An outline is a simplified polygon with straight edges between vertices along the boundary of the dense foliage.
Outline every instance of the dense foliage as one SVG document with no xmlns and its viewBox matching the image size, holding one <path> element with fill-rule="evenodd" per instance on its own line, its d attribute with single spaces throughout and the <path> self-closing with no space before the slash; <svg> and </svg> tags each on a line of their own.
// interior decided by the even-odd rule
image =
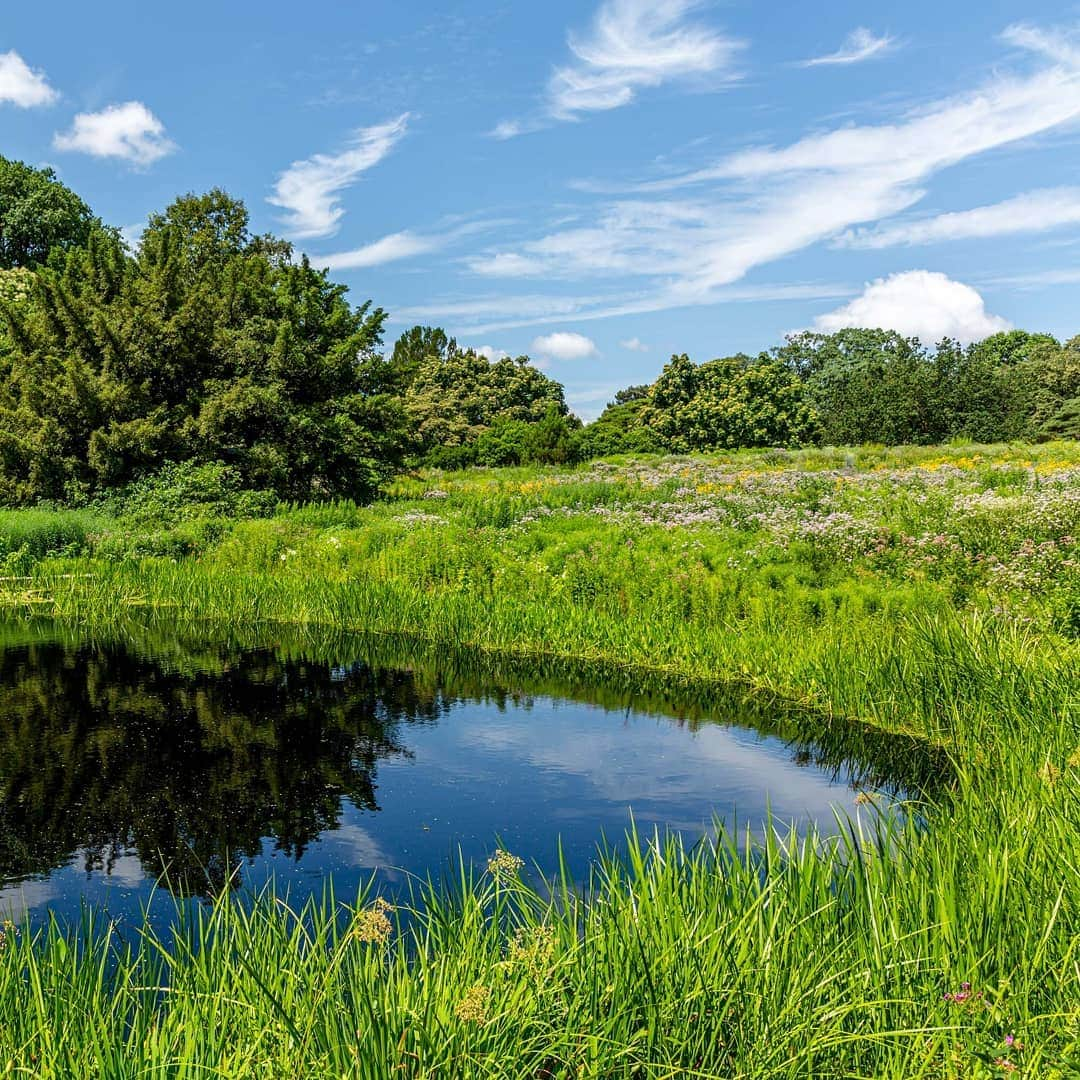
<svg viewBox="0 0 1080 1080">
<path fill-rule="evenodd" d="M 674 356 L 644 397 L 612 402 L 598 420 L 584 431 L 585 456 L 659 448 L 677 451 L 769 446 L 903 444 L 928 445 L 958 437 L 983 442 L 1080 438 L 1080 337 L 1061 345 L 1051 336 L 1010 330 L 965 347 L 946 339 L 930 349 L 917 340 L 887 330 L 849 329 L 830 334 L 806 333 L 790 336 L 784 345 L 754 359 L 742 355 L 695 366 L 686 356 Z"/>
<path fill-rule="evenodd" d="M 94 226 L 100 227 L 89 208 L 80 197 L 58 181 L 52 169 L 40 169 L 0 156 L 0 269 L 26 268 L 45 263 L 53 251 L 61 252 L 86 244 Z"/>
<path fill-rule="evenodd" d="M 8 346 L 0 354 L 0 501 L 21 503 L 44 498 L 76 499 L 128 484 L 170 462 L 220 462 L 235 469 L 245 487 L 269 490 L 284 498 L 370 495 L 403 454 L 405 417 L 399 403 L 381 391 L 379 345 L 385 314 L 367 304 L 352 308 L 344 292 L 278 239 L 250 235 L 245 208 L 218 190 L 203 196 L 185 196 L 150 221 L 135 258 L 111 235 L 100 230 L 49 268 L 38 268 L 27 296 L 4 305 Z"/>
<path fill-rule="evenodd" d="M 243 512 L 281 500 L 344 498 L 366 501 L 402 466 L 464 467 L 571 463 L 612 454 L 818 445 L 929 444 L 960 437 L 985 442 L 1080 437 L 1080 337 L 1063 345 L 1050 336 L 1011 330 L 966 347 L 947 339 L 932 347 L 889 330 L 849 329 L 832 334 L 802 333 L 755 357 L 739 354 L 695 364 L 686 354 L 673 356 L 653 383 L 621 389 L 600 417 L 585 427 L 568 409 L 563 387 L 523 356 L 492 358 L 461 346 L 441 328 L 417 326 L 407 330 L 384 356 L 381 350 L 385 313 L 368 302 L 353 307 L 345 291 L 279 239 L 250 234 L 245 206 L 219 190 L 183 197 L 152 218 L 135 253 L 48 171 L 0 159 L 0 505 L 101 502 L 160 483 L 175 494 L 193 477 L 201 499 L 235 501 L 240 491 L 256 493 Z"/>
</svg>

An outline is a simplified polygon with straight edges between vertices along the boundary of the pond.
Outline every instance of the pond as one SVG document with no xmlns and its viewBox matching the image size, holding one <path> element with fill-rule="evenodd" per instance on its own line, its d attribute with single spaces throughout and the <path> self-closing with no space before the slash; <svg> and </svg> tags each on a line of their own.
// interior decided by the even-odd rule
<svg viewBox="0 0 1080 1080">
<path fill-rule="evenodd" d="M 561 851 L 572 873 L 581 874 L 602 841 L 620 843 L 633 820 L 641 832 L 677 830 L 693 840 L 712 828 L 715 819 L 759 827 L 769 810 L 781 822 L 835 829 L 834 808 L 850 813 L 871 794 L 881 801 L 932 784 L 943 766 L 914 743 L 852 730 L 740 691 L 687 689 L 607 671 L 591 683 L 581 671 L 439 653 L 406 643 L 337 636 L 287 638 L 279 631 L 244 635 L 145 630 L 102 639 L 52 624 L 0 625 L 0 910 L 16 919 L 50 910 L 71 919 L 87 901 L 123 918 L 172 901 L 154 882 L 165 873 L 172 892 L 206 896 L 228 879 L 255 888 L 271 876 L 296 899 L 321 890 L 330 873 L 341 897 L 374 875 L 389 886 L 410 874 L 438 875 L 460 856 L 480 862 L 500 845 L 550 873 Z"/>
</svg>

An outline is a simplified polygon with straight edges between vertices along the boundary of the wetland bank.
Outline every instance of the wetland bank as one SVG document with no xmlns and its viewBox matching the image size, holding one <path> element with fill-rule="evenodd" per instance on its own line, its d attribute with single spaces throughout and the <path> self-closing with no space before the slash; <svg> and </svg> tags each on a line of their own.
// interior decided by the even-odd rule
<svg viewBox="0 0 1080 1080">
<path fill-rule="evenodd" d="M 199 701 L 216 724 L 253 726 L 235 745 L 270 785 L 286 779 L 265 739 L 275 713 L 243 692 L 253 711 L 214 708 L 214 679 L 282 683 L 330 720 L 351 678 L 365 681 L 363 714 L 389 721 L 404 701 L 423 726 L 453 702 L 495 702 L 498 722 L 543 743 L 563 700 L 592 710 L 572 733 L 594 732 L 627 711 L 657 731 L 679 715 L 689 727 L 684 777 L 702 732 L 734 719 L 828 779 L 848 813 L 737 833 L 708 820 L 715 792 L 691 793 L 693 828 L 679 833 L 677 784 L 654 789 L 666 806 L 645 829 L 590 859 L 584 819 L 560 861 L 552 830 L 516 847 L 482 835 L 456 872 L 449 856 L 431 874 L 392 883 L 358 874 L 343 892 L 202 901 L 139 929 L 95 911 L 92 925 L 30 924 L 7 934 L 0 960 L 5 1052 L 16 1061 L 31 1048 L 55 1075 L 91 1070 L 114 1053 L 118 1076 L 193 1060 L 235 1076 L 265 1065 L 272 1075 L 379 1076 L 388 1060 L 408 1075 L 500 1075 L 511 1060 L 533 1075 L 837 1075 L 976 1075 L 1005 1059 L 1036 1075 L 1069 1074 L 1076 1059 L 1073 954 L 1077 937 L 1077 653 L 1071 621 L 1080 454 L 1072 443 L 1041 446 L 799 452 L 628 460 L 565 468 L 419 474 L 398 480 L 372 505 L 283 506 L 268 517 L 222 520 L 185 554 L 175 544 L 193 533 L 186 521 L 151 536 L 117 516 L 37 523 L 44 547 L 3 584 L 10 658 L 36 649 L 53 688 L 30 696 L 97 694 L 102 708 L 120 708 L 111 678 L 87 673 L 87 664 L 151 658 L 151 693 L 139 679 L 125 691 L 149 718 L 164 700 Z M 306 813 L 337 806 L 333 785 L 365 762 L 347 723 L 342 746 L 309 775 L 323 796 L 299 798 Z M 128 778 L 118 717 L 83 733 Z M 619 754 L 580 741 L 567 758 L 618 779 Z M 392 757 L 385 727 L 360 744 Z M 380 801 L 379 788 L 353 787 L 353 806 Z M 276 835 L 256 812 L 247 840 Z M 890 785 L 907 809 L 872 796 Z M 242 791 L 216 803 L 244 813 Z M 724 775 L 722 759 L 704 769 L 705 782 Z M 515 720 L 509 701 L 533 706 Z M 16 746 L 4 753 L 9 784 Z"/>
</svg>

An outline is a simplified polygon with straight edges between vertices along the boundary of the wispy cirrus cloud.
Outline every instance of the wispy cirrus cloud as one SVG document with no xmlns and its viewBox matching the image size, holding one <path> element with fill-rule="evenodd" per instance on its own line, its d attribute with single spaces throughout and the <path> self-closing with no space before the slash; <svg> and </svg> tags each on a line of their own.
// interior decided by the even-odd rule
<svg viewBox="0 0 1080 1080">
<path fill-rule="evenodd" d="M 862 249 L 882 249 L 895 246 L 912 246 L 1018 234 L 1043 232 L 1070 225 L 1080 224 L 1080 187 L 1060 187 L 1027 192 L 994 204 L 866 229 L 851 230 L 836 238 L 835 246 Z"/>
<path fill-rule="evenodd" d="M 11 104 L 23 108 L 30 108 L 51 105 L 59 99 L 59 93 L 50 85 L 44 71 L 31 69 L 17 52 L 13 50 L 0 54 L 0 103 Z"/>
<path fill-rule="evenodd" d="M 804 67 L 850 65 L 881 57 L 895 50 L 897 43 L 894 37 L 887 35 L 876 35 L 864 26 L 851 31 L 838 51 L 801 61 L 798 66 Z"/>
<path fill-rule="evenodd" d="M 334 271 L 365 269 L 433 252 L 443 245 L 443 238 L 435 236 L 422 236 L 407 230 L 383 237 L 353 250 L 311 257 L 313 262 Z"/>
<path fill-rule="evenodd" d="M 504 120 L 490 132 L 496 138 L 511 138 L 553 121 L 577 120 L 587 113 L 615 109 L 631 103 L 640 91 L 668 83 L 710 79 L 713 85 L 737 79 L 734 61 L 743 44 L 690 17 L 702 6 L 700 0 L 606 0 L 600 6 L 587 33 L 567 36 L 572 61 L 556 68 L 548 82 L 541 113 L 529 120 Z"/>
<path fill-rule="evenodd" d="M 308 255 L 312 262 L 334 271 L 365 269 L 440 251 L 452 246 L 455 242 L 507 223 L 501 219 L 466 221 L 456 218 L 452 228 L 445 219 L 439 231 L 420 233 L 410 230 L 404 230 L 387 235 L 354 249 L 319 255 Z"/>
<path fill-rule="evenodd" d="M 131 101 L 111 106 L 97 112 L 76 114 L 70 131 L 54 135 L 54 148 L 63 151 L 81 152 L 97 157 L 124 160 L 141 167 L 146 167 L 176 151 L 177 145 L 166 136 L 164 124 L 140 101 Z"/>
<path fill-rule="evenodd" d="M 714 302 L 751 270 L 909 209 L 924 197 L 926 183 L 944 168 L 1080 121 L 1080 53 L 1066 35 L 1026 26 L 1008 28 L 1003 38 L 1034 60 L 1027 71 L 994 76 L 968 93 L 929 102 L 886 123 L 852 125 L 812 134 L 780 147 L 751 147 L 727 155 L 706 167 L 631 186 L 623 198 L 600 200 L 585 208 L 580 223 L 476 255 L 471 269 L 489 278 L 510 277 L 571 282 L 593 278 L 636 277 L 653 286 L 623 304 L 604 304 L 605 311 L 624 313 L 646 304 L 649 310 Z"/>
<path fill-rule="evenodd" d="M 340 205 L 340 194 L 357 180 L 361 174 L 375 166 L 387 156 L 406 134 L 410 114 L 404 113 L 396 118 L 378 125 L 357 129 L 349 140 L 347 148 L 336 154 L 315 154 L 310 158 L 294 162 L 280 174 L 268 202 L 287 211 L 282 221 L 289 235 L 295 239 L 327 237 L 337 232 L 345 210 Z"/>
</svg>

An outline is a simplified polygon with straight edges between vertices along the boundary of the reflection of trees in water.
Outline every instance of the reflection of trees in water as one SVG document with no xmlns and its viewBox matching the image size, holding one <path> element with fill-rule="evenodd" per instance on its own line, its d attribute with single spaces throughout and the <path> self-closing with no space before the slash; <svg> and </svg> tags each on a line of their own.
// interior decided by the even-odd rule
<svg viewBox="0 0 1080 1080">
<path fill-rule="evenodd" d="M 81 850 L 89 868 L 106 866 L 132 848 L 149 874 L 168 869 L 172 887 L 186 891 L 225 881 L 242 858 L 258 855 L 264 837 L 295 858 L 322 832 L 338 825 L 342 797 L 365 809 L 377 809 L 375 780 L 379 760 L 408 754 L 401 737 L 403 723 L 435 721 L 456 700 L 483 701 L 501 708 L 530 708 L 536 697 L 568 698 L 609 708 L 658 714 L 693 729 L 718 719 L 786 740 L 797 763 L 825 769 L 858 785 L 928 793 L 950 780 L 946 755 L 922 742 L 829 718 L 736 685 L 706 685 L 607 666 L 573 664 L 544 657 L 501 659 L 472 652 L 429 648 L 415 641 L 310 633 L 291 638 L 281 627 L 250 635 L 196 627 L 133 631 L 130 646 L 86 642 L 60 628 L 0 625 L 0 882 L 52 870 Z"/>
<path fill-rule="evenodd" d="M 7 880 L 50 871 L 82 850 L 89 868 L 107 867 L 126 850 L 134 849 L 146 871 L 157 875 L 166 865 L 173 886 L 182 890 L 206 888 L 207 878 L 224 880 L 241 859 L 259 854 L 261 838 L 272 835 L 276 848 L 298 858 L 321 831 L 337 826 L 343 796 L 364 809 L 377 809 L 375 775 L 379 760 L 408 754 L 398 735 L 402 722 L 434 721 L 449 704 L 436 690 L 420 687 L 411 672 L 355 666 L 333 669 L 325 663 L 283 658 L 269 650 L 223 650 L 217 663 L 200 670 L 184 670 L 110 646 L 37 644 L 0 651 L 0 878 Z"/>
</svg>

